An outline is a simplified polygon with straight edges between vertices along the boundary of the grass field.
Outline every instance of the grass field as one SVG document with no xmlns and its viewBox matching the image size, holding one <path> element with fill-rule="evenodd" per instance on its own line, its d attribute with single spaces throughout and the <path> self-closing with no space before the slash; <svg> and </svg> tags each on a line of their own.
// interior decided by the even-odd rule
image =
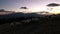
<svg viewBox="0 0 60 34">
<path fill-rule="evenodd" d="M 57 18 L 51 19 L 53 18 L 48 19 L 42 18 L 38 19 L 36 18 L 37 19 L 32 19 L 27 21 L 27 20 L 20 21 L 10 22 L 12 23 L 1 24 L 0 27 L 0 34 L 56 34 L 60 32 L 60 20 Z"/>
</svg>

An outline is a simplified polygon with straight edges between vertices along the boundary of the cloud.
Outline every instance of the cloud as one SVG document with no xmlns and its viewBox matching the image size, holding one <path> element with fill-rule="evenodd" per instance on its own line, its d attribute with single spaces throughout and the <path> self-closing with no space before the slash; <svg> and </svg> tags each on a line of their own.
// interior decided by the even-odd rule
<svg viewBox="0 0 60 34">
<path fill-rule="evenodd" d="M 19 9 L 29 9 L 26 7 L 22 7 Z"/>
<path fill-rule="evenodd" d="M 51 3 L 47 5 L 45 5 L 51 7 L 60 6 L 60 4 L 55 3 Z"/>
</svg>

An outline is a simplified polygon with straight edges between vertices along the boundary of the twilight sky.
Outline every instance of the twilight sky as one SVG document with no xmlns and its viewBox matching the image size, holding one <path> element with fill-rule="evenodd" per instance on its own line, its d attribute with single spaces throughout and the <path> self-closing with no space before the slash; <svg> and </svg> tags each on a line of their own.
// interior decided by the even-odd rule
<svg viewBox="0 0 60 34">
<path fill-rule="evenodd" d="M 44 10 L 45 9 L 47 4 L 52 3 L 59 3 L 60 5 L 60 0 L 0 0 L 0 9 L 10 10 L 14 10 L 12 11 L 17 10 L 21 10 L 19 8 L 23 6 L 25 6 L 32 10 L 36 10 L 34 11 L 39 10 L 37 11 L 41 10 Z"/>
</svg>

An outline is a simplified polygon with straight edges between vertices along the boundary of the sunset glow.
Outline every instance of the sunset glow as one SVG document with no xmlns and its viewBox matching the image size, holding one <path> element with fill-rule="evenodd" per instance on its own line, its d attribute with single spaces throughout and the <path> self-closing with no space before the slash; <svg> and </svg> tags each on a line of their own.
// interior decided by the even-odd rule
<svg viewBox="0 0 60 34">
<path fill-rule="evenodd" d="M 45 6 L 50 3 L 55 3 L 60 4 L 60 0 L 56 1 L 58 0 L 52 0 L 54 1 L 50 0 L 0 0 L 0 9 L 5 9 L 6 11 L 10 11 L 21 12 L 25 13 L 38 12 L 45 11 L 55 14 L 60 14 L 60 6 L 58 7 L 53 7 L 53 10 L 50 11 L 50 7 L 51 8 L 50 6 L 48 10 L 47 8 L 49 7 Z M 20 7 L 24 7 L 24 6 L 28 8 L 29 9 L 22 9 L 21 11 Z"/>
<path fill-rule="evenodd" d="M 54 8 L 50 11 L 48 12 L 55 14 L 60 14 L 60 6 L 56 7 L 51 7 Z"/>
</svg>

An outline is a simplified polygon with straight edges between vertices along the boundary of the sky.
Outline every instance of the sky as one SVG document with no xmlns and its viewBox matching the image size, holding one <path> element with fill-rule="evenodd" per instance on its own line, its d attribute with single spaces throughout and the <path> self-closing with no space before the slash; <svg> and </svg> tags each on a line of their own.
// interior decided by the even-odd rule
<svg viewBox="0 0 60 34">
<path fill-rule="evenodd" d="M 25 6 L 29 8 L 30 10 L 35 11 L 45 10 L 47 4 L 52 3 L 59 3 L 60 5 L 60 0 L 0 0 L 0 9 L 2 9 L 14 11 L 19 11 L 20 9 L 18 8 L 23 7 Z"/>
</svg>

